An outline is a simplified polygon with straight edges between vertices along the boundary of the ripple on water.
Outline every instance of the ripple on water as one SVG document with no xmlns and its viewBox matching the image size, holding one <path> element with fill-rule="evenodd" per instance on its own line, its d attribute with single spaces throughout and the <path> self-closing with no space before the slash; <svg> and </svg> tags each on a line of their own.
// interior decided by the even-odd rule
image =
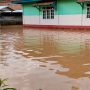
<svg viewBox="0 0 90 90">
<path fill-rule="evenodd" d="M 54 31 L 48 30 L 36 30 L 31 29 L 27 30 L 26 28 L 23 28 L 23 30 L 20 30 L 20 28 L 16 26 L 17 27 L 10 26 L 12 27 L 4 27 L 3 31 L 2 29 L 1 31 L 2 35 L 0 35 L 0 40 L 1 44 L 0 45 L 0 49 L 2 54 L 0 62 L 0 77 L 7 78 L 9 78 L 9 84 L 17 88 L 17 90 L 40 90 L 38 89 L 47 90 L 90 90 L 90 70 L 89 72 L 90 66 L 90 40 L 90 31 L 84 30 L 85 31 L 75 30 L 52 30 Z M 5 61 L 2 63 L 3 59 Z M 12 29 L 10 28 L 13 27 Z"/>
</svg>

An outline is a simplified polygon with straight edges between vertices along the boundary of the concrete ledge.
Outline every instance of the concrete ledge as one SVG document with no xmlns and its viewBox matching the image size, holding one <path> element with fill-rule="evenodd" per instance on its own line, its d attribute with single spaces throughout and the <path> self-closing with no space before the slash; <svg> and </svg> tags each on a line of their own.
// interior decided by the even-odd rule
<svg viewBox="0 0 90 90">
<path fill-rule="evenodd" d="M 60 25 L 35 25 L 25 24 L 22 26 L 32 28 L 49 28 L 62 29 L 71 29 L 69 28 L 74 29 L 90 29 L 90 26 L 72 26 Z"/>
</svg>

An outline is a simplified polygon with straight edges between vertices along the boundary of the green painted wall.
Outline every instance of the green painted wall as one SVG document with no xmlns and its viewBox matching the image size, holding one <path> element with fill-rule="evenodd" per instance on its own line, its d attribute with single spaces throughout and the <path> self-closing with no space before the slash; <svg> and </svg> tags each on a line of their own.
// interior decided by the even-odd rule
<svg viewBox="0 0 90 90">
<path fill-rule="evenodd" d="M 78 14 L 82 14 L 82 8 L 77 2 L 76 4 L 76 0 L 57 0 L 57 9 L 55 13 L 57 14 L 55 15 L 71 15 Z M 38 8 L 37 10 L 37 8 L 32 6 L 32 3 L 26 3 L 28 4 L 23 4 L 23 8 L 24 12 L 23 15 L 28 16 L 37 15 L 37 16 L 42 14 L 41 10 L 40 12 Z M 83 14 L 87 13 L 86 12 L 85 8 L 83 11 Z"/>
<path fill-rule="evenodd" d="M 28 4 L 23 4 L 23 12 L 24 10 L 23 15 L 27 16 L 30 15 L 39 15 L 39 10 L 35 7 L 32 6 L 32 3 L 26 3 Z"/>
<path fill-rule="evenodd" d="M 81 14 L 82 13 L 82 9 L 80 5 L 76 3 L 76 0 L 58 0 L 57 5 L 59 15 L 68 15 L 77 14 Z"/>
</svg>

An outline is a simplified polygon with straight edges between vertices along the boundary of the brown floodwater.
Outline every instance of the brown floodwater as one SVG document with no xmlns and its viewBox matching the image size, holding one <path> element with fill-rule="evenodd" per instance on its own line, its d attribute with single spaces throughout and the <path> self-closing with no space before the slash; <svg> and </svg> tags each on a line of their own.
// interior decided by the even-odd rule
<svg viewBox="0 0 90 90">
<path fill-rule="evenodd" d="M 4 26 L 0 27 L 0 77 L 3 78 L 8 78 L 7 84 L 8 83 L 10 87 L 13 87 L 17 89 L 18 90 L 90 90 L 90 30 L 80 29 L 73 29 L 75 30 L 69 29 L 39 29 L 35 28 L 35 29 L 26 28 L 22 28 L 22 26 Z"/>
</svg>

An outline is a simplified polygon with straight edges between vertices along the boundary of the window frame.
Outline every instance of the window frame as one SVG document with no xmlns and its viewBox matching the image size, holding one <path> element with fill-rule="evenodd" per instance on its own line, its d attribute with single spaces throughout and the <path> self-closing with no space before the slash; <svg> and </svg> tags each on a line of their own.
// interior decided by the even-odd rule
<svg viewBox="0 0 90 90">
<path fill-rule="evenodd" d="M 46 6 L 48 7 L 43 7 L 42 9 L 43 15 L 43 19 L 54 19 L 55 17 L 55 11 L 54 7 Z"/>
<path fill-rule="evenodd" d="M 87 4 L 87 18 L 90 18 L 90 4 Z"/>
</svg>

